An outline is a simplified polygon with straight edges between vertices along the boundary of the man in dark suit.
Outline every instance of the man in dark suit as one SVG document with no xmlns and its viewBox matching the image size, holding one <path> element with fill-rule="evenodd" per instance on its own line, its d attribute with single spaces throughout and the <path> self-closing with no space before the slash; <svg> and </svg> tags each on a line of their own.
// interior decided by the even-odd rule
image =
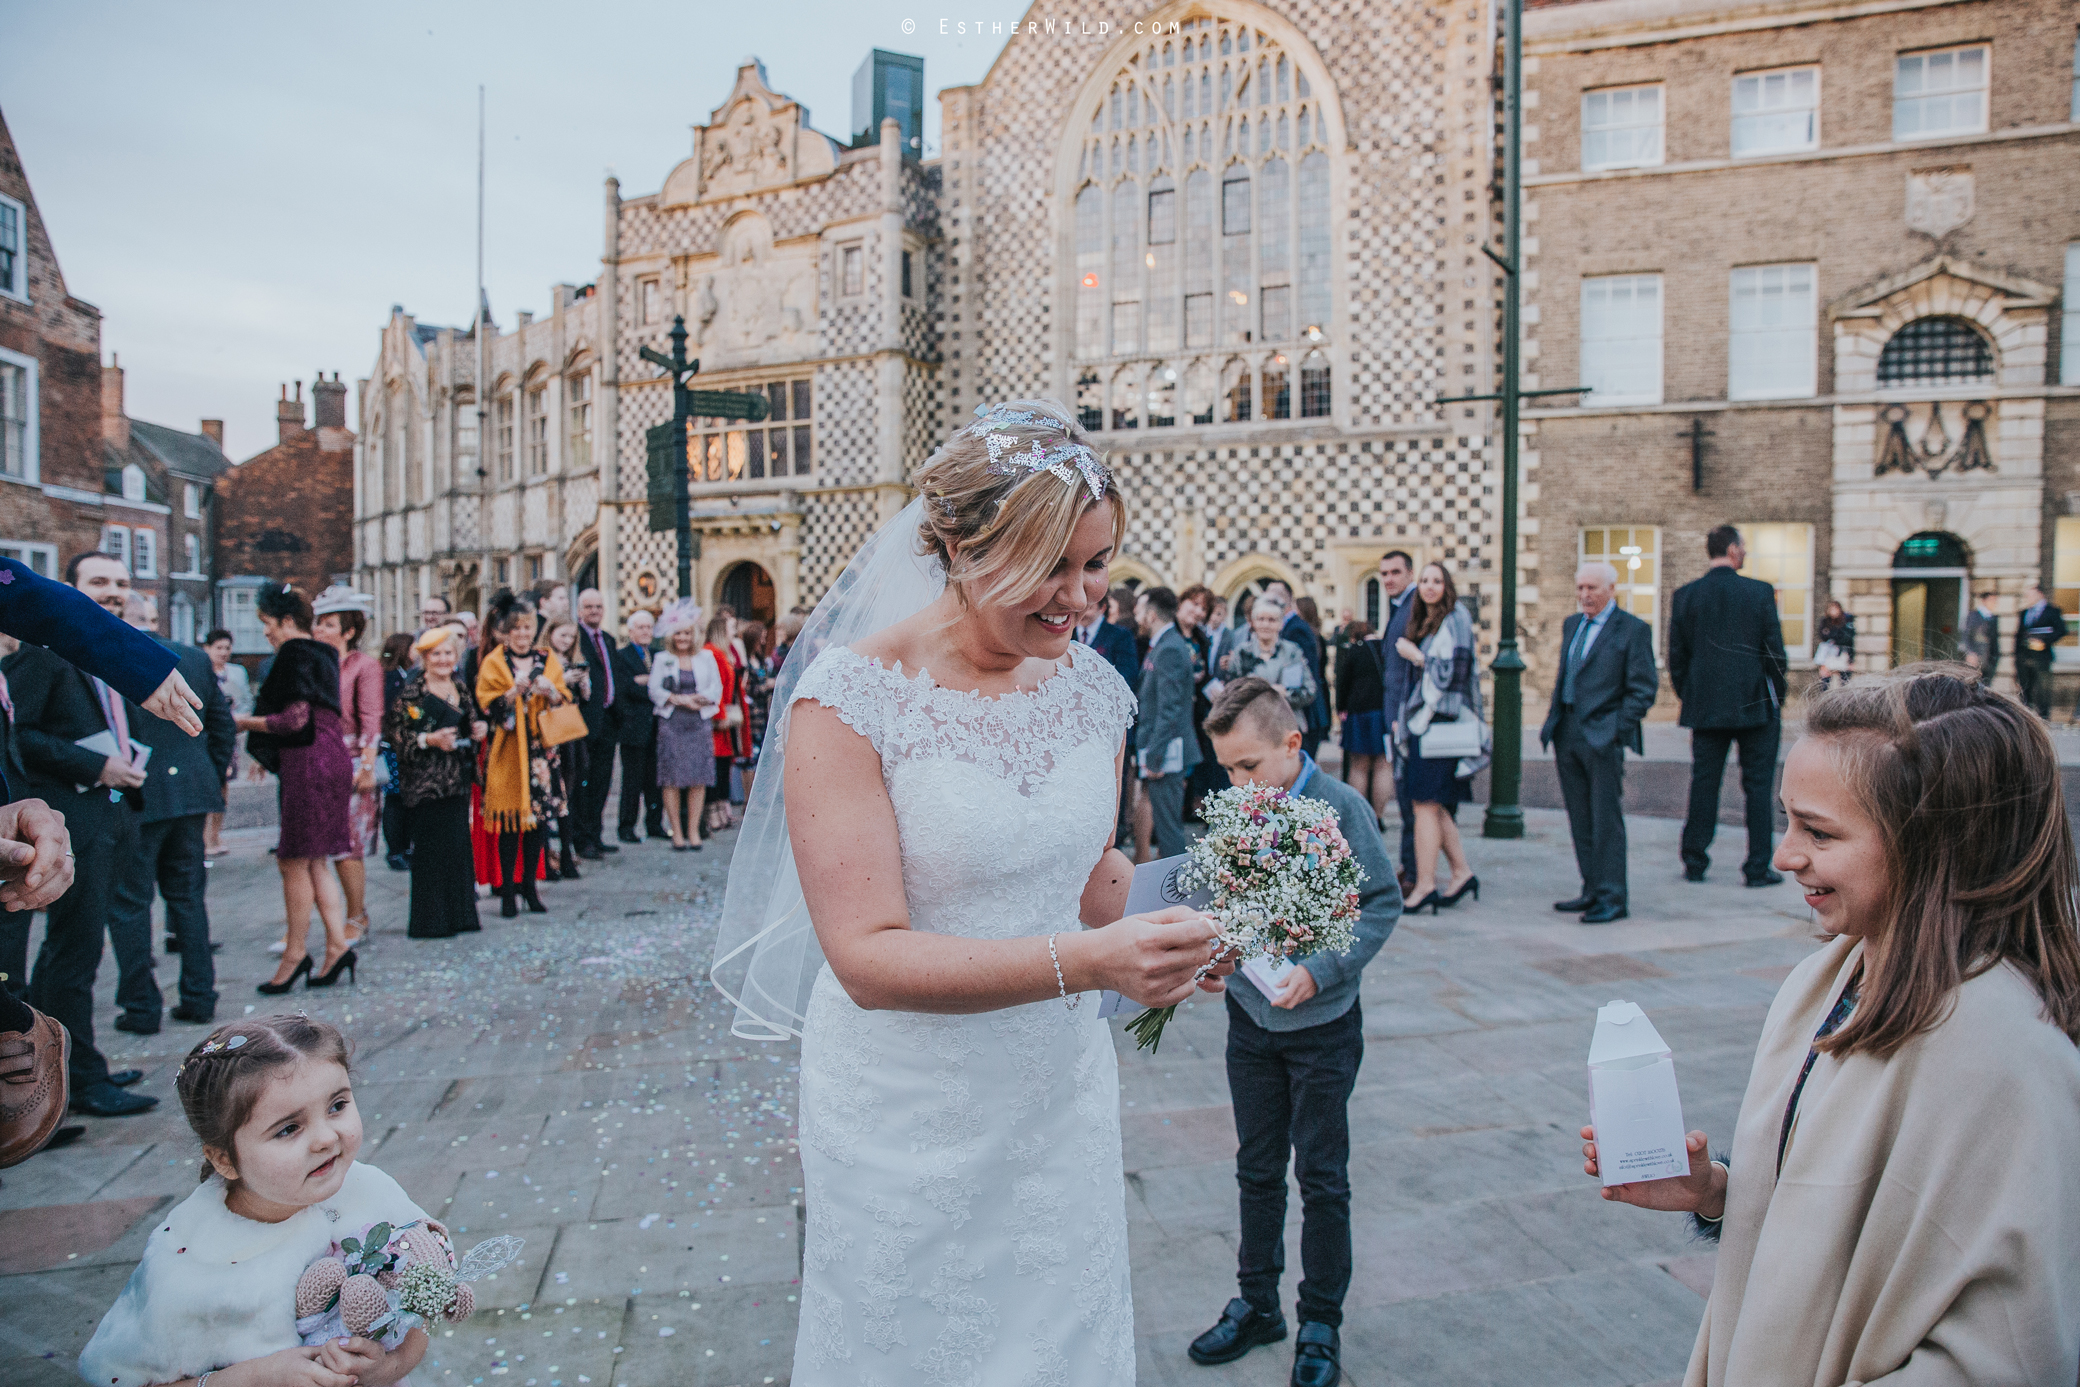
<svg viewBox="0 0 2080 1387">
<path fill-rule="evenodd" d="M 1278 597 L 1285 606 L 1286 614 L 1280 633 L 1281 639 L 1292 641 L 1302 652 L 1315 676 L 1316 698 L 1306 711 L 1303 729 L 1303 748 L 1311 758 L 1316 756 L 1332 720 L 1329 705 L 1328 684 L 1319 633 L 1298 613 L 1293 592 L 1284 581 L 1275 580 L 1265 586 L 1267 593 Z"/>
<path fill-rule="evenodd" d="M 1382 615 L 1382 632 L 1376 643 L 1382 671 L 1383 710 L 1389 730 L 1390 752 L 1394 744 L 1392 732 L 1409 691 L 1407 663 L 1396 652 L 1396 644 L 1405 634 L 1412 605 L 1414 571 L 1413 558 L 1404 551 L 1391 550 L 1380 559 L 1378 570 L 1385 605 Z M 1397 772 L 1395 779 L 1400 828 L 1399 857 L 1403 892 L 1412 889 L 1416 876 L 1413 800 L 1409 798 L 1406 776 Z M 1456 804 L 1445 811 L 1456 820 Z"/>
<path fill-rule="evenodd" d="M 1716 827 L 1720 789 L 1728 747 L 1738 743 L 1749 847 L 1742 871 L 1749 886 L 1770 886 L 1783 880 L 1770 866 L 1773 850 L 1773 788 L 1788 667 L 1774 591 L 1770 584 L 1739 575 L 1746 553 L 1737 529 L 1722 524 L 1706 537 L 1710 566 L 1704 576 L 1676 590 L 1671 607 L 1668 673 L 1682 705 L 1680 723 L 1692 731 L 1693 770 L 1681 851 L 1687 881 L 1704 881 Z"/>
<path fill-rule="evenodd" d="M 1997 671 L 2000 652 L 1999 641 L 1998 617 L 1994 609 L 1997 593 L 1990 588 L 1978 594 L 1974 607 L 1967 615 L 1960 644 L 1962 660 L 1980 672 L 1981 681 L 1990 687 Z"/>
<path fill-rule="evenodd" d="M 667 837 L 662 818 L 662 799 L 655 772 L 656 717 L 648 694 L 654 616 L 646 609 L 637 609 L 624 623 L 628 641 L 614 652 L 620 708 L 616 734 L 621 763 L 617 837 L 622 844 L 635 844 L 644 840 L 635 832 L 640 811 L 647 836 L 653 840 Z"/>
<path fill-rule="evenodd" d="M 230 704 L 218 687 L 207 655 L 195 648 L 164 643 L 177 654 L 184 679 L 204 693 L 205 738 L 192 739 L 168 722 L 140 710 L 130 729 L 133 739 L 152 748 L 141 793 L 140 850 L 146 872 L 125 875 L 118 885 L 110 927 L 111 941 L 127 941 L 118 949 L 117 1029 L 147 1036 L 160 1030 L 163 1000 L 150 966 L 152 883 L 164 901 L 168 951 L 180 955 L 179 1001 L 173 1010 L 174 1019 L 199 1025 L 212 1022 L 217 999 L 206 897 L 205 823 L 208 815 L 225 809 L 223 787 L 233 759 L 236 731 Z"/>
<path fill-rule="evenodd" d="M 1580 610 L 1564 622 L 1560 675 L 1540 735 L 1541 745 L 1553 748 L 1583 888 L 1575 898 L 1555 903 L 1556 910 L 1582 913 L 1583 924 L 1606 923 L 1628 917 L 1627 840 L 1622 808 L 1624 748 L 1643 754 L 1642 722 L 1658 691 L 1651 627 L 1615 603 L 1616 569 L 1605 562 L 1583 564 L 1574 581 Z"/>
<path fill-rule="evenodd" d="M 2051 671 L 2056 647 L 2068 634 L 2067 623 L 2061 610 L 2052 604 L 2041 586 L 2033 584 L 2025 590 L 2025 604 L 2018 626 L 2015 653 L 2019 691 L 2024 702 L 2034 709 L 2041 718 L 2049 719 L 2052 687 Z"/>
<path fill-rule="evenodd" d="M 134 764 L 130 731 L 141 715 L 138 707 L 100 678 L 86 674 L 43 647 L 25 646 L 8 660 L 5 671 L 15 710 L 17 733 L 31 792 L 65 813 L 76 853 L 74 886 L 47 909 L 45 937 L 31 976 L 28 1003 L 61 1023 L 71 1036 L 70 1076 L 72 1108 L 96 1116 L 126 1115 L 149 1110 L 158 1099 L 122 1091 L 143 1076 L 133 1069 L 114 1074 L 93 1041 L 93 987 L 118 889 L 125 876 L 145 874 L 139 838 L 145 772 Z M 109 555 L 85 554 L 73 558 L 67 573 L 75 587 L 119 611 L 130 587 L 127 567 Z M 79 744 L 104 737 L 113 752 Z"/>
<path fill-rule="evenodd" d="M 1175 625 L 1178 600 L 1173 590 L 1160 586 L 1141 593 L 1142 622 L 1151 642 L 1139 683 L 1139 706 L 1135 734 L 1136 764 L 1143 791 L 1150 801 L 1155 856 L 1168 857 L 1184 852 L 1189 844 L 1183 821 L 1185 784 L 1201 756 L 1192 719 L 1194 686 L 1192 645 Z"/>
<path fill-rule="evenodd" d="M 619 678 L 613 657 L 618 647 L 612 635 L 602 629 L 606 607 L 600 590 L 589 588 L 580 593 L 577 608 L 580 645 L 593 672 L 580 706 L 587 728 L 585 774 L 571 815 L 579 856 L 598 861 L 606 852 L 618 852 L 618 846 L 603 842 L 603 814 L 618 743 L 618 722 L 627 699 L 627 684 Z"/>
<path fill-rule="evenodd" d="M 1120 675 L 1130 690 L 1138 690 L 1140 678 L 1140 659 L 1133 631 L 1106 619 L 1114 604 L 1114 594 L 1107 593 L 1081 615 L 1076 638 L 1098 652 Z M 1130 769 L 1122 774 L 1115 842 L 1124 846 L 1129 856 L 1133 856 L 1132 800 L 1135 777 Z M 1132 728 L 1130 723 L 1128 738 L 1132 745 Z"/>
</svg>

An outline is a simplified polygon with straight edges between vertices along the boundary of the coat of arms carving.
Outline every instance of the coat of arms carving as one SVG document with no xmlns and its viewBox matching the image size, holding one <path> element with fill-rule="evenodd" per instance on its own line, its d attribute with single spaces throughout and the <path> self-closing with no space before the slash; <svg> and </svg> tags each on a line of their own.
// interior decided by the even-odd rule
<svg viewBox="0 0 2080 1387">
<path fill-rule="evenodd" d="M 1968 222 L 1975 212 L 1975 183 L 1970 168 L 1940 168 L 1910 172 L 1908 177 L 1905 207 L 1905 221 L 1909 229 L 1940 239 Z"/>
</svg>

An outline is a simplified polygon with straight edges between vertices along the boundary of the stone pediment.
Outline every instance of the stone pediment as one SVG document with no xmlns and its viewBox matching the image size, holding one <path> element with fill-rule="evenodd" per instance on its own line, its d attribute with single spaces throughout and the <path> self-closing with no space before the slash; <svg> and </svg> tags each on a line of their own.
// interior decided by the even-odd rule
<svg viewBox="0 0 2080 1387">
<path fill-rule="evenodd" d="M 1833 301 L 1828 307 L 1829 319 L 1883 318 L 1889 306 L 1919 287 L 1942 276 L 1961 283 L 1957 287 L 1976 299 L 1991 296 L 2005 301 L 2002 306 L 2011 309 L 2045 308 L 2058 299 L 2058 289 L 2020 277 L 2003 275 L 1947 255 L 1939 255 L 1896 275 L 1859 288 Z"/>
<path fill-rule="evenodd" d="M 696 127 L 695 154 L 675 167 L 666 180 L 659 200 L 662 207 L 716 202 L 826 178 L 837 169 L 838 145 L 809 126 L 807 108 L 768 87 L 762 64 L 753 58 L 738 68 L 736 82 L 728 98 L 711 112 L 709 123 Z"/>
</svg>

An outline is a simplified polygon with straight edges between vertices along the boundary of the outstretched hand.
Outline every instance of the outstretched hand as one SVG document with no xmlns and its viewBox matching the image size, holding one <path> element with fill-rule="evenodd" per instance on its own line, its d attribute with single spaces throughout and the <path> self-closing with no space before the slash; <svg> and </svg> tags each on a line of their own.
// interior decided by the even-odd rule
<svg viewBox="0 0 2080 1387">
<path fill-rule="evenodd" d="M 199 714 L 203 705 L 201 697 L 189 686 L 177 668 L 169 671 L 164 681 L 141 706 L 144 710 L 176 725 L 189 736 L 197 736 L 204 730 Z"/>
<path fill-rule="evenodd" d="M 1690 1167 L 1689 1175 L 1604 1187 L 1601 1192 L 1603 1199 L 1652 1210 L 1699 1214 L 1711 1220 L 1723 1217 L 1726 1199 L 1727 1171 L 1710 1160 L 1706 1133 L 1696 1129 L 1685 1137 Z M 1582 1127 L 1586 1173 L 1593 1176 L 1601 1174 L 1592 1125 Z"/>
</svg>

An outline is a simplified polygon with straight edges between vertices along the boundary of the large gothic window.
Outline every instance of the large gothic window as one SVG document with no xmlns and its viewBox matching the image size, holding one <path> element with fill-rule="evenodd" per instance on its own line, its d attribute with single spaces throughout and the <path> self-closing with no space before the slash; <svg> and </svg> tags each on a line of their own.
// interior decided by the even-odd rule
<svg viewBox="0 0 2080 1387">
<path fill-rule="evenodd" d="M 1116 429 L 1293 418 L 1293 356 L 1300 357 L 1300 417 L 1328 417 L 1333 411 L 1332 373 L 1318 345 L 1332 340 L 1330 162 L 1322 99 L 1295 57 L 1242 20 L 1198 18 L 1131 55 L 1092 109 L 1076 159 L 1079 183 L 1073 195 L 1074 344 L 1079 414 Z"/>
</svg>

